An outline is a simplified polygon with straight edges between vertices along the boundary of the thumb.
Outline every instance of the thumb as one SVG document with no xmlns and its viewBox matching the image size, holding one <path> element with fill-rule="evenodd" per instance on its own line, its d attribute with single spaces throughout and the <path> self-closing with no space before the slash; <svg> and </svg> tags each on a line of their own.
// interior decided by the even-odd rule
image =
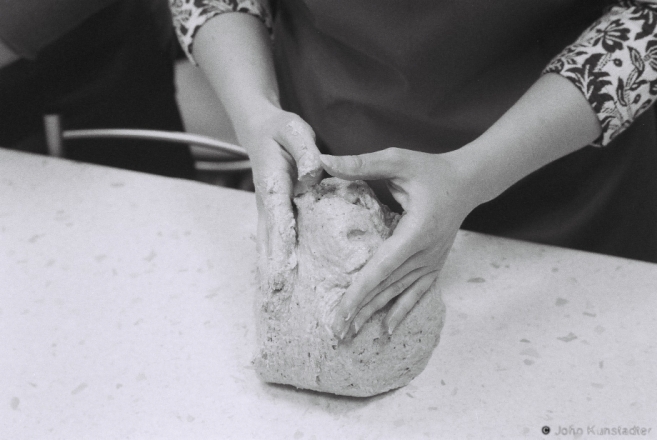
<svg viewBox="0 0 657 440">
<path fill-rule="evenodd" d="M 291 201 L 292 182 L 288 176 L 269 176 L 261 182 L 259 193 L 261 197 L 265 223 L 264 230 L 260 231 L 262 236 L 266 239 L 267 243 L 261 243 L 266 253 L 266 261 L 267 275 L 269 286 L 272 290 L 277 291 L 284 289 L 289 278 L 289 274 L 296 266 L 296 255 L 294 251 L 296 242 L 296 226 Z"/>
<path fill-rule="evenodd" d="M 340 156 L 320 155 L 320 159 L 326 170 L 331 175 L 348 180 L 369 180 L 392 179 L 398 177 L 403 170 L 403 150 L 392 148 L 377 152 L 350 156 Z"/>
<path fill-rule="evenodd" d="M 276 133 L 275 140 L 292 155 L 296 163 L 298 172 L 298 181 L 307 185 L 311 185 L 316 183 L 320 180 L 322 168 L 319 158 L 320 153 L 315 142 L 315 135 L 311 127 L 304 121 L 300 118 L 296 117 L 289 122 Z"/>
</svg>

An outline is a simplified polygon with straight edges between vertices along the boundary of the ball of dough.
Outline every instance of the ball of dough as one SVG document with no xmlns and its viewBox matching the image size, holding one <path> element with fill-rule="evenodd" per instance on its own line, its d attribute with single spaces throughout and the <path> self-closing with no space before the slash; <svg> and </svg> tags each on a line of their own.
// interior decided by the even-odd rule
<svg viewBox="0 0 657 440">
<path fill-rule="evenodd" d="M 424 369 L 438 343 L 445 316 L 445 309 L 438 287 L 434 284 L 390 336 L 381 324 L 389 306 L 376 313 L 352 340 L 339 341 L 330 330 L 336 306 L 355 276 L 385 239 L 391 235 L 399 216 L 380 203 L 365 182 L 328 178 L 295 199 L 297 225 L 296 270 L 291 272 L 283 290 L 273 290 L 263 282 L 256 302 L 258 350 L 254 362 L 255 370 L 261 379 L 267 382 L 293 385 L 300 388 L 351 396 L 370 396 L 406 385 Z"/>
</svg>

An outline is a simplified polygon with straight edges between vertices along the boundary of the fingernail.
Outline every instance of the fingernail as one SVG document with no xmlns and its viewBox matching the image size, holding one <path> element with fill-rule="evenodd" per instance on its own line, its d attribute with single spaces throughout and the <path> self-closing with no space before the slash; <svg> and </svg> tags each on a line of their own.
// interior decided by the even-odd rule
<svg viewBox="0 0 657 440">
<path fill-rule="evenodd" d="M 351 313 L 352 312 L 348 313 L 346 317 L 345 316 L 344 321 L 348 321 L 351 317 Z"/>
<path fill-rule="evenodd" d="M 390 323 L 388 326 L 388 335 L 391 336 L 394 331 L 396 324 Z"/>
<path fill-rule="evenodd" d="M 342 332 L 339 339 L 342 340 L 343 340 L 348 332 L 349 327 L 346 327 Z"/>
<path fill-rule="evenodd" d="M 358 333 L 358 332 L 360 328 L 360 327 L 355 321 L 354 323 L 354 332 L 357 333 Z"/>
</svg>

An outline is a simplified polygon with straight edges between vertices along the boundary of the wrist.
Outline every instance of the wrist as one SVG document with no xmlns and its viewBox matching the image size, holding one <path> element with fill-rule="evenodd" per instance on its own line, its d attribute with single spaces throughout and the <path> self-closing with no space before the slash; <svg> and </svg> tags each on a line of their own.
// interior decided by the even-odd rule
<svg viewBox="0 0 657 440">
<path fill-rule="evenodd" d="M 468 209 L 472 210 L 481 204 L 489 201 L 493 199 L 503 192 L 506 188 L 505 184 L 499 180 L 499 175 L 484 154 L 483 146 L 479 145 L 476 140 L 459 149 L 442 155 L 450 162 L 461 183 L 460 187 L 464 188 L 466 193 L 462 194 L 461 198 L 466 204 Z"/>
<path fill-rule="evenodd" d="M 526 92 L 524 96 L 484 133 L 475 140 L 460 149 L 450 153 L 471 189 L 471 195 L 478 204 L 492 200 L 522 178 L 555 160 L 579 149 L 593 141 L 599 136 L 601 129 L 595 113 L 580 91 L 568 80 L 558 75 L 549 74 L 542 77 Z"/>
<path fill-rule="evenodd" d="M 261 130 L 267 123 L 267 122 L 283 112 L 277 100 L 261 97 L 254 99 L 245 101 L 248 105 L 229 113 L 230 118 L 237 136 L 240 140 L 253 134 Z"/>
</svg>

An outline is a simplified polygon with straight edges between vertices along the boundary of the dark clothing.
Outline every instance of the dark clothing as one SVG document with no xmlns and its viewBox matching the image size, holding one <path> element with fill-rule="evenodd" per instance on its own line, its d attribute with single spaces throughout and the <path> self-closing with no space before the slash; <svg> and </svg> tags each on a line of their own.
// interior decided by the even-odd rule
<svg viewBox="0 0 657 440">
<path fill-rule="evenodd" d="M 19 60 L 0 71 L 0 146 L 41 153 L 46 152 L 43 130 L 43 115 L 51 113 L 61 114 L 65 129 L 96 128 L 134 128 L 176 130 L 183 129 L 175 98 L 173 75 L 174 40 L 167 2 L 156 0 L 119 0 L 87 18 L 79 25 L 39 51 L 34 60 Z M 126 140 L 72 140 L 65 143 L 66 158 L 175 177 L 191 178 L 195 175 L 193 161 L 188 147 L 167 143 Z"/>
<path fill-rule="evenodd" d="M 335 155 L 366 153 L 393 146 L 434 153 L 452 151 L 474 140 L 492 124 L 535 82 L 551 59 L 603 13 L 604 1 L 553 0 L 531 1 L 522 0 L 458 2 L 430 0 L 415 0 L 411 2 L 358 0 L 332 2 L 289 0 L 279 2 L 274 32 L 278 76 L 285 108 L 301 115 L 314 128 L 321 148 Z M 650 109 L 623 134 L 605 148 L 587 147 L 549 165 L 517 183 L 500 197 L 475 209 L 463 224 L 463 228 L 520 239 L 657 262 L 657 142 L 653 113 Z M 392 199 L 377 184 L 379 195 L 389 204 Z"/>
<path fill-rule="evenodd" d="M 35 59 L 40 51 L 79 25 L 87 18 L 115 1 L 116 0 L 27 0 L 13 1 L 5 0 L 0 3 L 0 39 L 22 58 Z"/>
</svg>

